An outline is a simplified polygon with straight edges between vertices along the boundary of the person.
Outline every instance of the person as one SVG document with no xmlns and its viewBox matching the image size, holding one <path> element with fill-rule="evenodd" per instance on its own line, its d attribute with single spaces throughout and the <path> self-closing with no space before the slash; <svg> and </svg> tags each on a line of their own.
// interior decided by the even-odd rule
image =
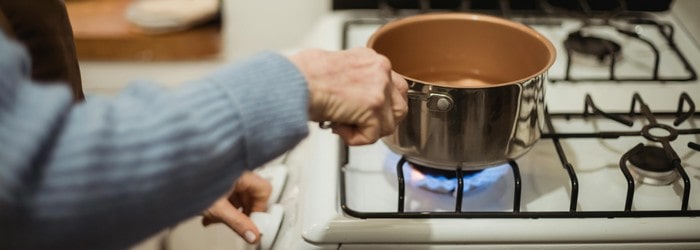
<svg viewBox="0 0 700 250">
<path fill-rule="evenodd" d="M 61 85 L 44 85 L 32 76 L 32 61 L 22 45 L 0 31 L 0 186 L 0 249 L 118 249 L 125 248 L 154 233 L 177 222 L 204 211 L 204 223 L 225 222 L 250 242 L 258 241 L 259 233 L 250 222 L 230 213 L 238 204 L 247 207 L 247 212 L 261 207 L 250 202 L 270 195 L 248 171 L 272 159 L 296 145 L 308 132 L 307 121 L 332 121 L 333 130 L 349 145 L 369 144 L 390 133 L 406 112 L 406 82 L 391 70 L 391 64 L 386 58 L 369 49 L 363 48 L 335 52 L 312 49 L 286 56 L 270 52 L 263 52 L 241 63 L 225 66 L 206 77 L 174 90 L 163 89 L 148 81 L 138 81 L 114 98 L 96 97 L 87 102 L 75 102 L 70 89 Z"/>
<path fill-rule="evenodd" d="M 70 87 L 76 102 L 85 100 L 81 84 L 80 73 L 71 28 L 65 6 L 62 1 L 41 1 L 27 0 L 23 1 L 5 0 L 0 0 L 0 29 L 11 35 L 26 46 L 31 58 L 31 76 L 38 84 L 62 84 Z M 202 224 L 207 225 L 217 222 L 225 223 L 250 243 L 256 242 L 259 234 L 247 215 L 254 211 L 264 211 L 271 189 L 270 184 L 256 175 L 245 172 L 235 182 L 234 188 L 229 195 L 222 197 L 203 213 Z M 236 207 L 241 207 L 243 211 L 239 211 Z"/>
<path fill-rule="evenodd" d="M 27 0 L 23 1 L 9 0 L 0 0 L 0 31 L 12 37 L 22 43 L 30 53 L 31 61 L 31 77 L 39 84 L 62 84 L 70 87 L 75 101 L 82 101 L 84 97 L 75 46 L 73 40 L 73 34 L 64 2 L 57 0 Z"/>
</svg>

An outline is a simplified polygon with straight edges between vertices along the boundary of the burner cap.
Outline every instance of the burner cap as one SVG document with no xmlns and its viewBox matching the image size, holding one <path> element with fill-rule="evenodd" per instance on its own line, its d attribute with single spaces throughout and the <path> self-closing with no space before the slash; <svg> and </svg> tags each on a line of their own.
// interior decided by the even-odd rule
<svg viewBox="0 0 700 250">
<path fill-rule="evenodd" d="M 656 146 L 643 146 L 641 149 L 630 155 L 628 161 L 636 167 L 643 170 L 654 172 L 665 172 L 672 171 L 674 167 L 671 163 L 670 159 L 668 158 L 664 149 Z"/>
<path fill-rule="evenodd" d="M 671 184 L 679 178 L 679 176 L 669 158 L 668 158 L 664 149 L 656 146 L 643 146 L 641 149 L 637 150 L 629 156 L 628 160 L 631 164 L 629 168 L 631 174 L 639 181 L 647 184 L 659 186 Z"/>
<path fill-rule="evenodd" d="M 617 56 L 621 50 L 621 46 L 617 42 L 594 36 L 581 34 L 581 31 L 577 31 L 570 34 L 564 42 L 565 49 L 582 54 L 595 56 L 600 61 L 612 56 Z"/>
</svg>

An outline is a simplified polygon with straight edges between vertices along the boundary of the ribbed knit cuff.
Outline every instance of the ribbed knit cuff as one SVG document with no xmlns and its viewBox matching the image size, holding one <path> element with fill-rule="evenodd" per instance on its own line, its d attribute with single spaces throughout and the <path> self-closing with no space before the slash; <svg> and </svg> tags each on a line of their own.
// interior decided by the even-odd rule
<svg viewBox="0 0 700 250">
<path fill-rule="evenodd" d="M 253 57 L 243 64 L 231 65 L 219 70 L 209 77 L 229 96 L 232 103 L 232 108 L 236 108 L 241 115 L 243 125 L 245 130 L 245 139 L 249 167 L 255 167 L 289 150 L 308 134 L 308 89 L 306 81 L 302 74 L 286 57 L 270 52 L 264 52 Z"/>
</svg>

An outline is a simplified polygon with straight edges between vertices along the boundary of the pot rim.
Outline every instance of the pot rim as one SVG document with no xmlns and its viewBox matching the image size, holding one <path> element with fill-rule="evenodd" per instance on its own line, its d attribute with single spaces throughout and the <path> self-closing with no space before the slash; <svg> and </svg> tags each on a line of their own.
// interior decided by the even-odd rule
<svg viewBox="0 0 700 250">
<path fill-rule="evenodd" d="M 369 39 L 366 46 L 370 49 L 380 35 L 390 30 L 412 23 L 433 20 L 469 20 L 480 21 L 507 26 L 521 31 L 535 38 L 543 43 L 549 52 L 549 56 L 547 64 L 540 70 L 526 77 L 507 82 L 495 84 L 491 84 L 487 86 L 451 86 L 433 83 L 409 77 L 392 70 L 394 72 L 406 79 L 417 83 L 421 83 L 425 85 L 431 85 L 457 89 L 477 89 L 490 88 L 523 83 L 531 79 L 544 74 L 549 70 L 554 63 L 556 56 L 556 50 L 551 42 L 541 34 L 535 30 L 523 24 L 497 17 L 488 15 L 469 13 L 430 13 L 426 14 L 422 14 L 401 18 L 387 23 L 374 32 Z"/>
</svg>

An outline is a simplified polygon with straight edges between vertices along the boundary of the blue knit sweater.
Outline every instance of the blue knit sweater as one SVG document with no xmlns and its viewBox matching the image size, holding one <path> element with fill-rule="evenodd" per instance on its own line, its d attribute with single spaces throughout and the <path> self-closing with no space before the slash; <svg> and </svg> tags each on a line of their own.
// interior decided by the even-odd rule
<svg viewBox="0 0 700 250">
<path fill-rule="evenodd" d="M 71 92 L 66 87 L 37 85 L 30 78 L 30 63 L 26 51 L 18 44 L 9 40 L 0 33 L 0 249 L 118 249 L 127 247 L 164 228 L 199 213 L 228 190 L 242 171 L 258 166 L 296 145 L 307 133 L 308 91 L 304 77 L 285 57 L 271 53 L 262 53 L 240 64 L 227 66 L 206 78 L 169 91 L 147 82 L 137 82 L 114 98 L 92 98 L 87 102 L 72 105 Z"/>
</svg>

